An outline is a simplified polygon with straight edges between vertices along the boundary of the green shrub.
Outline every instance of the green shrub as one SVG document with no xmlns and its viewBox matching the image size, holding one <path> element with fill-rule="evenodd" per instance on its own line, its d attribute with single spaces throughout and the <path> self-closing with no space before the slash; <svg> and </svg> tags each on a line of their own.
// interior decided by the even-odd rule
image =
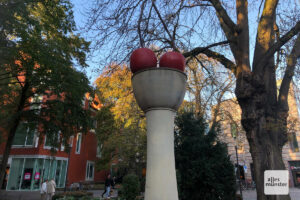
<svg viewBox="0 0 300 200">
<path fill-rule="evenodd" d="M 242 196 L 240 194 L 236 194 L 236 200 L 243 200 Z"/>
<path fill-rule="evenodd" d="M 208 125 L 203 117 L 196 116 L 192 113 L 182 113 L 176 119 L 177 128 L 175 134 L 175 156 L 177 172 L 177 180 L 180 200 L 230 200 L 235 199 L 235 180 L 234 167 L 228 155 L 226 145 L 217 141 L 218 128 L 207 133 Z"/>
<path fill-rule="evenodd" d="M 62 194 L 55 194 L 52 198 L 52 200 L 58 200 L 64 197 L 64 195 Z"/>
<path fill-rule="evenodd" d="M 76 198 L 72 196 L 67 196 L 63 197 L 56 200 L 99 200 L 99 198 L 94 198 L 89 196 L 85 196 L 80 198 Z"/>
<path fill-rule="evenodd" d="M 123 183 L 122 184 L 120 196 L 122 200 L 132 200 L 136 199 L 136 195 L 137 197 L 140 193 L 140 185 L 139 178 L 134 174 L 128 174 L 130 175 L 126 175 L 123 179 Z"/>
<path fill-rule="evenodd" d="M 67 192 L 56 194 L 52 197 L 52 200 L 56 200 L 63 199 L 66 197 L 65 199 L 68 200 L 88 200 L 92 198 L 93 194 L 94 193 L 82 191 L 75 191 L 73 192 Z"/>
</svg>

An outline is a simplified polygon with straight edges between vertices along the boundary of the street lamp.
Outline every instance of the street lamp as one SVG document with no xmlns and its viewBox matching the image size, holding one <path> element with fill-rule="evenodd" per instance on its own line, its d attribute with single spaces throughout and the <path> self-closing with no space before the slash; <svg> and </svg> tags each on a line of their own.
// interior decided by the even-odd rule
<svg viewBox="0 0 300 200">
<path fill-rule="evenodd" d="M 234 138 L 236 143 L 235 145 L 236 157 L 237 167 L 238 177 L 239 185 L 240 193 L 241 197 L 243 197 L 242 192 L 241 182 L 240 175 L 240 170 L 238 157 L 237 142 L 237 137 Z"/>
</svg>

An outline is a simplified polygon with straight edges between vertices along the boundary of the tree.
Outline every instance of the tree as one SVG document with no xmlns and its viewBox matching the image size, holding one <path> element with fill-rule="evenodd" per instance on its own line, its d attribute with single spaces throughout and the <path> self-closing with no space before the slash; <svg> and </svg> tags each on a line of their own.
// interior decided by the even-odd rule
<svg viewBox="0 0 300 200">
<path fill-rule="evenodd" d="M 94 1 L 93 9 L 90 10 L 90 17 L 87 28 L 95 32 L 96 48 L 108 44 L 112 47 L 108 55 L 111 59 L 126 60 L 126 56 L 135 48 L 141 46 L 158 45 L 162 51 L 169 49 L 182 52 L 187 59 L 203 54 L 217 61 L 221 65 L 233 73 L 236 79 L 235 94 L 242 110 L 241 122 L 246 132 L 254 165 L 254 172 L 257 189 L 257 196 L 258 200 L 271 199 L 290 199 L 290 196 L 265 196 L 263 189 L 263 174 L 266 169 L 286 169 L 282 160 L 282 148 L 287 139 L 288 93 L 297 65 L 297 60 L 300 54 L 300 37 L 299 4 L 294 1 L 282 1 L 276 0 L 254 1 L 248 4 L 247 0 L 226 1 L 214 0 L 173 1 L 143 0 L 137 1 L 133 0 L 123 1 L 116 0 L 114 1 Z M 283 80 L 277 91 L 276 78 Z M 258 20 L 253 16 L 258 16 Z M 252 38 L 256 34 L 256 39 Z"/>
<path fill-rule="evenodd" d="M 77 62 L 81 67 L 86 67 L 85 58 L 89 48 L 89 43 L 79 36 L 74 34 L 75 28 L 72 11 L 72 6 L 69 1 L 61 0 L 49 0 L 37 1 L 21 0 L 11 1 L 3 0 L 0 5 L 1 20 L 1 28 L 0 41 L 1 45 L 0 74 L 0 102 L 1 107 L 0 118 L 0 126 L 5 132 L 1 134 L 6 140 L 6 144 L 2 159 L 0 174 L 0 186 L 2 184 L 7 162 L 16 131 L 21 121 L 33 122 L 27 124 L 35 124 L 35 128 L 48 138 L 53 147 L 58 146 L 62 141 L 67 145 L 67 138 L 77 130 L 87 131 L 90 123 L 90 116 L 88 111 L 83 109 L 82 102 L 85 93 L 90 91 L 89 81 L 84 74 L 77 71 L 73 65 Z M 63 141 L 56 137 L 59 130 L 62 133 Z M 45 96 L 46 101 L 41 100 Z"/>
<path fill-rule="evenodd" d="M 217 132 L 212 132 L 206 133 L 208 129 L 208 126 L 205 121 L 201 116 L 197 116 L 191 112 L 184 112 L 178 115 L 175 121 L 176 125 L 175 136 L 175 158 L 177 173 L 179 193 L 180 199 L 185 200 L 210 199 L 208 200 L 219 199 L 230 200 L 235 198 L 235 181 L 234 168 L 227 153 L 227 149 L 226 145 L 216 140 Z"/>
<path fill-rule="evenodd" d="M 96 86 L 97 93 L 103 106 L 96 116 L 99 123 L 96 132 L 99 142 L 103 145 L 101 150 L 102 154 L 98 164 L 101 169 L 109 169 L 111 162 L 117 161 L 117 168 L 121 171 L 125 171 L 125 173 L 134 173 L 141 175 L 141 171 L 145 164 L 146 144 L 146 136 L 144 115 L 136 103 L 133 93 L 131 83 L 131 73 L 126 65 L 109 65 L 106 69 L 96 80 Z"/>
<path fill-rule="evenodd" d="M 217 121 L 216 117 L 220 110 L 219 104 L 227 95 L 227 97 L 233 93 L 233 87 L 235 80 L 231 73 L 226 70 L 222 69 L 222 66 L 220 66 L 212 59 L 205 57 L 207 56 L 200 55 L 200 56 L 190 59 L 186 69 L 186 73 L 188 78 L 187 85 L 187 95 L 189 98 L 189 103 L 194 103 L 194 110 L 198 115 L 206 118 L 211 121 L 211 126 L 213 129 Z M 216 107 L 213 111 L 212 107 Z M 210 118 L 209 116 L 214 116 Z"/>
</svg>

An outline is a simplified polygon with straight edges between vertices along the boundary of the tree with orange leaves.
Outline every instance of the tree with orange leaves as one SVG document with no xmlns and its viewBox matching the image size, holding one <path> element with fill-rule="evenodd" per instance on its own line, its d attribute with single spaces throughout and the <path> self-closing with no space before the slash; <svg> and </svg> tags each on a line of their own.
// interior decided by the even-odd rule
<svg viewBox="0 0 300 200">
<path fill-rule="evenodd" d="M 135 173 L 140 176 L 142 175 L 142 169 L 145 165 L 146 143 L 145 118 L 143 113 L 139 108 L 134 97 L 131 84 L 131 73 L 128 67 L 129 66 L 112 64 L 106 68 L 102 74 L 96 79 L 96 92 L 100 98 L 103 106 L 97 114 L 97 118 L 100 123 L 96 130 L 97 137 L 102 145 L 102 155 L 97 167 L 109 169 L 111 162 L 117 161 L 116 163 L 119 170 L 124 170 L 123 173 L 130 172 Z"/>
<path fill-rule="evenodd" d="M 2 185 L 4 175 L 11 147 L 19 124 L 23 121 L 31 122 L 42 134 L 47 135 L 53 148 L 61 143 L 56 136 L 59 131 L 62 133 L 63 138 L 67 138 L 80 128 L 83 133 L 88 129 L 90 122 L 90 116 L 88 111 L 83 109 L 82 102 L 85 93 L 90 91 L 89 81 L 84 74 L 76 70 L 74 66 L 77 62 L 82 67 L 86 67 L 86 54 L 89 50 L 89 43 L 79 36 L 74 33 L 76 27 L 73 19 L 72 6 L 69 1 L 61 0 L 45 0 L 41 1 L 19 0 L 11 1 L 5 0 L 0 2 L 0 42 L 1 46 L 0 51 L 1 56 L 0 61 L 0 126 L 6 133 L 1 135 L 6 140 L 6 146 L 2 158 L 0 172 L 0 185 Z"/>
</svg>

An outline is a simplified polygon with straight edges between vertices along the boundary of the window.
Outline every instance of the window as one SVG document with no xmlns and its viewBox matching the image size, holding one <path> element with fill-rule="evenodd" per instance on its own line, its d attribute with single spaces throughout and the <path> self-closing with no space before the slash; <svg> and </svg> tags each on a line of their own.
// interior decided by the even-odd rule
<svg viewBox="0 0 300 200">
<path fill-rule="evenodd" d="M 90 131 L 95 133 L 95 129 L 97 128 L 97 120 L 96 119 L 92 119 L 92 129 Z"/>
<path fill-rule="evenodd" d="M 60 136 L 61 132 L 60 130 L 57 134 L 53 134 L 52 137 L 53 137 L 52 142 L 45 134 L 45 139 L 44 148 L 46 149 L 50 149 L 52 148 L 52 144 L 58 144 L 60 140 Z"/>
<path fill-rule="evenodd" d="M 87 160 L 86 171 L 86 180 L 93 180 L 94 178 L 94 162 L 88 161 Z"/>
<path fill-rule="evenodd" d="M 65 149 L 65 140 L 63 139 L 61 143 L 61 149 L 59 150 L 64 151 Z"/>
<path fill-rule="evenodd" d="M 293 152 L 299 152 L 299 148 L 297 139 L 296 134 L 297 133 L 293 132 L 288 135 L 288 139 L 290 147 L 290 148 L 292 151 Z"/>
<path fill-rule="evenodd" d="M 38 190 L 41 185 L 41 181 L 47 179 L 55 178 L 57 188 L 61 188 L 65 186 L 66 178 L 67 164 L 67 160 L 42 159 L 40 158 L 30 158 L 24 157 L 26 158 L 13 158 L 10 167 L 10 172 L 8 178 L 7 186 L 7 190 Z"/>
<path fill-rule="evenodd" d="M 21 122 L 17 128 L 13 142 L 13 145 L 16 146 L 32 146 L 34 145 L 35 137 L 35 130 L 36 126 L 32 123 Z"/>
<path fill-rule="evenodd" d="M 96 155 L 99 159 L 101 157 L 101 153 L 102 145 L 98 140 L 97 145 L 97 151 Z"/>
<path fill-rule="evenodd" d="M 37 114 L 40 112 L 41 107 L 41 103 L 43 99 L 43 95 L 34 94 L 34 95 L 31 100 L 31 104 L 30 109 L 35 110 L 34 112 Z"/>
<path fill-rule="evenodd" d="M 231 134 L 234 139 L 237 138 L 237 127 L 235 123 L 232 123 L 230 124 L 231 128 Z"/>
<path fill-rule="evenodd" d="M 73 145 L 74 136 L 71 136 L 69 139 L 69 146 L 72 147 Z"/>
<path fill-rule="evenodd" d="M 75 153 L 78 154 L 80 154 L 81 145 L 82 135 L 83 134 L 79 133 L 77 134 L 76 143 L 76 149 Z"/>
</svg>

